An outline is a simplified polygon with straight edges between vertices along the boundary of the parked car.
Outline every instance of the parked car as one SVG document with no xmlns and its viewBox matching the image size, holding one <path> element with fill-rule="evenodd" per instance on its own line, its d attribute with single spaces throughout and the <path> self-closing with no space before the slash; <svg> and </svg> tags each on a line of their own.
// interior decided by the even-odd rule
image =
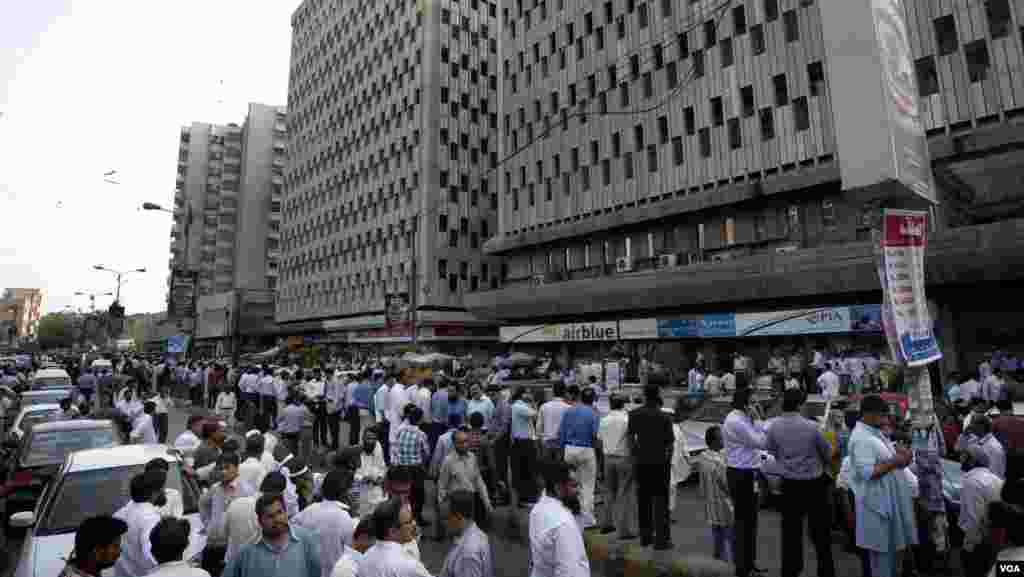
<svg viewBox="0 0 1024 577">
<path fill-rule="evenodd" d="M 29 390 L 44 390 L 72 388 L 73 385 L 69 374 L 63 368 L 45 368 L 36 372 L 29 385 Z"/>
<path fill-rule="evenodd" d="M 116 433 L 113 421 L 77 419 L 67 421 L 45 422 L 34 425 L 22 439 L 17 451 L 6 463 L 6 481 L 0 489 L 0 499 L 5 500 L 5 514 L 8 518 L 17 512 L 33 510 L 45 486 L 56 473 L 69 454 L 80 450 L 111 447 L 121 445 L 121 437 Z"/>
<path fill-rule="evenodd" d="M 20 441 L 33 425 L 50 420 L 57 412 L 61 410 L 60 405 L 55 403 L 46 403 L 42 404 L 36 404 L 22 407 L 15 418 L 14 418 L 8 431 L 8 439 Z"/>
<path fill-rule="evenodd" d="M 207 541 L 198 512 L 199 488 L 184 471 L 183 462 L 177 452 L 164 445 L 125 445 L 119 447 L 78 451 L 69 455 L 33 510 L 22 511 L 12 516 L 11 523 L 16 528 L 30 529 L 24 539 L 14 575 L 18 577 L 49 577 L 59 574 L 73 549 L 76 530 L 85 519 L 98 515 L 114 513 L 129 502 L 131 478 L 144 471 L 146 464 L 153 459 L 164 458 L 170 465 L 166 488 L 180 492 L 185 517 L 190 521 L 192 531 L 184 559 L 196 563 Z"/>
</svg>

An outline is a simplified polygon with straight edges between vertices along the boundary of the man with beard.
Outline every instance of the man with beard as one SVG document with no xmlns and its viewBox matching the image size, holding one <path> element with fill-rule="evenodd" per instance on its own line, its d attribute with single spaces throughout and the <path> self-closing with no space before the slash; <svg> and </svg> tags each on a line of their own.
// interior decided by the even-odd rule
<svg viewBox="0 0 1024 577">
<path fill-rule="evenodd" d="M 322 577 L 322 563 L 320 554 L 319 541 L 303 529 L 290 526 L 283 496 L 279 493 L 263 494 L 255 503 L 255 512 L 260 524 L 262 536 L 259 542 L 242 547 L 237 557 L 230 560 L 222 577 Z"/>
<path fill-rule="evenodd" d="M 591 573 L 580 527 L 576 519 L 582 509 L 578 493 L 578 484 L 569 465 L 560 461 L 550 461 L 545 468 L 545 493 L 533 508 L 529 514 L 530 570 L 531 577 L 589 577 Z"/>
<path fill-rule="evenodd" d="M 65 568 L 58 577 L 98 577 L 104 570 L 114 567 L 121 554 L 122 536 L 129 530 L 126 521 L 107 515 L 87 518 L 78 528 L 75 538 L 74 550 Z"/>
<path fill-rule="evenodd" d="M 354 474 L 354 485 L 359 498 L 355 504 L 357 508 L 357 515 L 362 516 L 371 514 L 376 505 L 385 499 L 383 485 L 387 469 L 382 448 L 378 442 L 376 430 L 372 428 L 368 428 L 363 431 L 363 439 L 357 467 Z"/>
<path fill-rule="evenodd" d="M 163 489 L 166 481 L 166 471 L 151 470 L 132 477 L 130 487 L 131 501 L 115 513 L 114 517 L 127 523 L 122 554 L 114 566 L 114 574 L 118 577 L 132 577 L 144 575 L 158 565 L 152 555 L 149 534 L 161 519 L 160 508 L 166 504 L 166 495 Z"/>
<path fill-rule="evenodd" d="M 402 546 L 415 538 L 416 527 L 415 520 L 409 507 L 405 506 L 401 498 L 393 497 L 378 505 L 373 514 L 372 524 L 377 542 L 367 552 L 359 564 L 357 574 L 361 577 L 430 577 L 429 573 L 418 560 L 410 556 Z"/>
<path fill-rule="evenodd" d="M 473 495 L 474 501 L 478 506 L 476 519 L 480 519 L 482 525 L 487 528 L 487 519 L 492 510 L 487 488 L 482 475 L 475 455 L 469 449 L 466 431 L 457 431 L 454 437 L 455 452 L 446 457 L 441 467 L 437 482 L 437 498 L 442 511 L 450 506 L 448 496 L 461 491 Z"/>
<path fill-rule="evenodd" d="M 232 502 L 237 498 L 254 494 L 255 490 L 238 476 L 240 460 L 237 453 L 227 452 L 219 457 L 217 464 L 220 471 L 222 480 L 203 493 L 199 503 L 200 516 L 207 530 L 207 543 L 202 562 L 203 568 L 214 575 L 219 575 L 223 567 L 227 546 L 226 513 Z"/>
<path fill-rule="evenodd" d="M 467 491 L 456 491 L 448 496 L 447 528 L 454 537 L 455 542 L 445 561 L 440 577 L 495 577 L 493 553 L 488 536 L 476 525 L 474 512 L 477 508 L 474 495 Z"/>
</svg>

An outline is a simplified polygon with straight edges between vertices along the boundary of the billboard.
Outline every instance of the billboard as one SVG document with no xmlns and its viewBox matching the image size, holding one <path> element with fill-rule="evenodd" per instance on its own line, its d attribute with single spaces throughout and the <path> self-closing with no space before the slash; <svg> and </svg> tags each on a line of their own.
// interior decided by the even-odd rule
<svg viewBox="0 0 1024 577">
<path fill-rule="evenodd" d="M 893 331 L 903 359 L 912 367 L 923 365 L 942 358 L 934 333 L 925 293 L 924 262 L 928 233 L 927 211 L 886 210 L 883 217 L 882 248 L 883 265 L 882 272 L 883 289 L 886 294 L 886 304 L 890 307 L 893 323 Z"/>
<path fill-rule="evenodd" d="M 195 300 L 197 280 L 197 272 L 178 269 L 172 273 L 168 316 L 172 318 L 193 318 L 195 314 Z"/>
<path fill-rule="evenodd" d="M 855 189 L 892 181 L 899 182 L 915 195 L 932 203 L 937 201 L 918 95 L 917 79 L 910 43 L 903 0 L 867 0 L 848 2 L 836 1 L 819 3 L 822 22 L 822 36 L 826 46 L 828 80 L 843 189 Z"/>
<path fill-rule="evenodd" d="M 386 326 L 391 327 L 404 326 L 411 321 L 410 313 L 411 315 L 410 296 L 408 292 L 401 292 L 399 293 L 389 293 L 385 295 L 385 310 Z"/>
<path fill-rule="evenodd" d="M 598 341 L 613 342 L 619 340 L 618 322 L 614 321 L 604 322 L 553 324 L 504 327 L 500 327 L 499 337 L 501 342 L 518 342 L 522 343 L 545 342 L 575 342 Z"/>
</svg>

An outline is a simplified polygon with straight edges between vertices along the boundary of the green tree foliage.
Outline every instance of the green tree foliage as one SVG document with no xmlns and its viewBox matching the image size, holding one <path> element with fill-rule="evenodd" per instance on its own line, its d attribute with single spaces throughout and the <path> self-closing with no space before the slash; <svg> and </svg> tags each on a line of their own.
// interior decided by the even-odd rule
<svg viewBox="0 0 1024 577">
<path fill-rule="evenodd" d="M 55 313 L 51 313 L 41 318 L 39 322 L 37 332 L 39 345 L 42 349 L 69 347 L 73 344 L 73 329 L 71 321 L 67 316 Z"/>
</svg>

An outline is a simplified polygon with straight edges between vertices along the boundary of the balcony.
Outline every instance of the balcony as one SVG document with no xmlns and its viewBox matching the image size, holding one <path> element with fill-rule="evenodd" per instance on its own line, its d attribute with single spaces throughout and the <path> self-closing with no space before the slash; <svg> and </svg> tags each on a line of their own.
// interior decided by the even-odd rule
<svg viewBox="0 0 1024 577">
<path fill-rule="evenodd" d="M 646 259 L 630 263 L 509 279 L 499 289 L 466 294 L 464 303 L 471 312 L 486 319 L 549 319 L 590 314 L 717 305 L 740 302 L 807 298 L 850 293 L 881 292 L 872 242 L 851 243 L 793 250 L 783 245 L 775 250 L 756 254 L 746 247 L 727 247 L 683 260 L 678 254 L 674 266 Z M 1024 278 L 1024 218 L 998 223 L 942 230 L 929 239 L 926 272 L 929 286 L 1007 281 Z"/>
</svg>

